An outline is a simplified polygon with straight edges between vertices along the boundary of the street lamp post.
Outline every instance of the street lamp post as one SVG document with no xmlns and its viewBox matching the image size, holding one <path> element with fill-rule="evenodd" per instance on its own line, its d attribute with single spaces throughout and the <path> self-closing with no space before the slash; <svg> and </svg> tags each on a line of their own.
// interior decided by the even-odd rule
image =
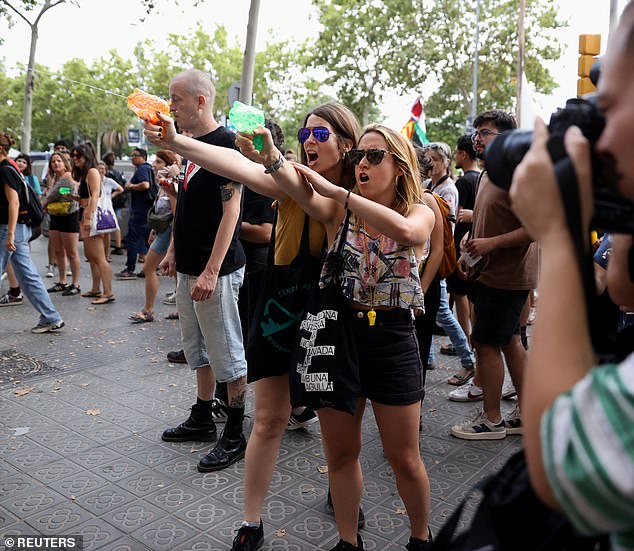
<svg viewBox="0 0 634 551">
<path fill-rule="evenodd" d="M 479 26 L 480 4 L 480 0 L 476 0 L 475 40 L 474 57 L 473 80 L 473 85 L 471 109 L 471 115 L 467 122 L 467 132 L 469 132 L 473 129 L 470 128 L 477 115 L 478 103 L 478 76 L 479 54 Z"/>
<path fill-rule="evenodd" d="M 260 0 L 251 0 L 249 12 L 249 17 L 247 29 L 247 35 L 244 55 L 243 60 L 242 74 L 239 97 L 241 102 L 249 105 L 252 103 L 255 55 L 255 45 L 258 23 Z"/>
</svg>

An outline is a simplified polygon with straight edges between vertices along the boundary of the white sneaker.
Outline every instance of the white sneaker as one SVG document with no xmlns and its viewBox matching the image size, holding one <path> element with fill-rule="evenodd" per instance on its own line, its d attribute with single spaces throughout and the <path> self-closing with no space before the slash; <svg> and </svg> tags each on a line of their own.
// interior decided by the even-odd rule
<svg viewBox="0 0 634 551">
<path fill-rule="evenodd" d="M 520 406 L 516 405 L 513 411 L 508 417 L 504 419 L 504 424 L 506 431 L 507 435 L 523 435 L 523 426 L 519 407 Z"/>
<path fill-rule="evenodd" d="M 45 276 L 48 278 L 50 278 L 54 277 L 54 270 L 55 266 L 53 265 L 47 264 L 45 267 Z"/>
<path fill-rule="evenodd" d="M 164 299 L 163 298 L 163 303 L 167 305 L 176 305 L 176 293 L 175 291 L 171 293 L 168 293 Z"/>
<path fill-rule="evenodd" d="M 454 425 L 451 429 L 451 434 L 458 438 L 470 440 L 492 440 L 503 439 L 507 436 L 507 431 L 504 418 L 495 424 L 488 420 L 487 416 L 483 410 L 479 410 L 473 420 L 459 425 Z"/>
<path fill-rule="evenodd" d="M 448 399 L 457 402 L 471 402 L 483 400 L 483 392 L 482 388 L 476 385 L 472 380 L 467 384 L 463 385 L 448 393 Z"/>
<path fill-rule="evenodd" d="M 517 393 L 510 376 L 507 376 L 507 372 L 505 372 L 505 377 L 502 389 L 502 398 L 507 400 L 512 398 L 517 395 Z"/>
</svg>

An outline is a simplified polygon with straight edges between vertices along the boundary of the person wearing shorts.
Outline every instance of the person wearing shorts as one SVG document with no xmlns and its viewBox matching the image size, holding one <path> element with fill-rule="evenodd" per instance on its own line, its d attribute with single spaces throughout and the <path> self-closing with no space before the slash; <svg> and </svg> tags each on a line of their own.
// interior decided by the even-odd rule
<svg viewBox="0 0 634 551">
<path fill-rule="evenodd" d="M 537 251 L 528 233 L 511 209 L 508 191 L 498 187 L 492 182 L 485 169 L 479 180 L 473 215 L 473 229 L 464 249 L 474 258 L 481 257 L 482 267 L 472 296 L 474 300 L 474 321 L 472 339 L 476 352 L 478 375 L 483 392 L 483 410 L 478 412 L 474 419 L 451 427 L 451 434 L 459 438 L 473 440 L 503 439 L 509 434 L 522 434 L 522 424 L 518 405 L 507 419 L 502 417 L 500 409 L 505 359 L 515 388 L 520 395 L 526 353 L 519 336 L 520 315 L 530 289 L 535 288 L 537 277 Z M 482 113 L 474 122 L 475 132 L 472 137 L 477 156 L 482 160 L 485 147 L 492 142 L 499 133 L 516 127 L 515 117 L 503 111 L 495 110 Z M 458 263 L 457 270 L 466 277 L 466 266 L 462 258 Z"/>
<path fill-rule="evenodd" d="M 164 231 L 158 232 L 151 230 L 149 237 L 150 247 L 144 262 L 141 276 L 145 279 L 145 303 L 143 308 L 139 311 L 132 313 L 128 318 L 134 323 L 142 323 L 155 321 L 154 306 L 159 287 L 159 281 L 157 271 L 158 266 L 165 256 L 169 247 L 172 235 L 172 225 L 170 224 Z M 159 150 L 152 165 L 155 175 L 162 169 L 173 166 L 177 174 L 180 161 L 178 156 L 169 150 Z M 161 214 L 174 212 L 176 207 L 176 198 L 161 188 L 155 204 L 151 207 Z"/>
<path fill-rule="evenodd" d="M 247 369 L 237 302 L 239 289 L 242 283 L 246 258 L 238 237 L 241 223 L 242 186 L 189 161 L 184 167 L 183 182 L 179 186 L 173 229 L 173 240 L 161 265 L 165 274 L 177 275 L 177 306 L 181 327 L 183 350 L 188 364 L 197 376 L 197 400 L 188 419 L 176 427 L 165 430 L 162 436 L 163 441 L 215 441 L 217 436 L 215 423 L 212 418 L 212 401 L 215 382 L 227 383 L 229 400 L 225 427 L 215 446 L 198 464 L 198 471 L 205 472 L 220 470 L 244 458 L 246 447 L 243 425 L 247 383 Z M 208 75 L 201 71 L 192 69 L 178 74 L 171 81 L 172 114 L 182 130 L 190 132 L 195 139 L 224 148 L 234 148 L 234 135 L 215 120 L 213 113 L 215 89 Z"/>
</svg>

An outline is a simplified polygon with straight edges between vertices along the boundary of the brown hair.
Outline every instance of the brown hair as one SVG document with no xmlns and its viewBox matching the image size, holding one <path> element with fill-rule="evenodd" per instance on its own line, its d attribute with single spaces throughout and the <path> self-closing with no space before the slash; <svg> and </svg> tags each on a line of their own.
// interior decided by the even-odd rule
<svg viewBox="0 0 634 551">
<path fill-rule="evenodd" d="M 56 156 L 60 157 L 65 167 L 67 172 L 72 172 L 72 163 L 69 155 L 64 153 L 55 152 L 50 155 L 48 166 L 48 172 L 53 174 L 51 166 L 52 159 Z"/>
<path fill-rule="evenodd" d="M 156 157 L 162 160 L 166 165 L 166 166 L 170 166 L 174 164 L 178 164 L 178 159 L 175 153 L 169 150 L 160 150 L 156 153 Z"/>
<path fill-rule="evenodd" d="M 351 142 L 351 147 L 354 148 L 358 145 L 360 130 L 358 122 L 354 114 L 346 107 L 341 104 L 334 102 L 330 102 L 321 105 L 309 112 L 304 118 L 303 125 L 305 127 L 310 116 L 315 115 L 327 121 L 332 127 L 340 144 L 347 140 Z M 351 166 L 344 162 L 342 157 L 342 178 L 338 185 L 347 189 L 351 189 L 354 185 L 354 171 Z M 304 148 L 301 146 L 301 163 L 307 165 L 307 157 Z"/>
<path fill-rule="evenodd" d="M 0 133 L 0 148 L 4 153 L 8 155 L 12 146 L 13 146 L 15 142 L 13 138 L 7 133 Z"/>
</svg>

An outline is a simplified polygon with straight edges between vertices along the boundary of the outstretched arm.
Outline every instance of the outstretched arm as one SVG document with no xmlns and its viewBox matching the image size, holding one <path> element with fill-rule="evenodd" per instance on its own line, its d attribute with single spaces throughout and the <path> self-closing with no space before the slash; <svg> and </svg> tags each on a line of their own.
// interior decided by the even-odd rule
<svg viewBox="0 0 634 551">
<path fill-rule="evenodd" d="M 392 209 L 356 194 L 349 193 L 346 189 L 336 186 L 311 169 L 302 165 L 294 164 L 295 169 L 306 178 L 315 192 L 343 206 L 347 204 L 348 209 L 357 215 L 376 230 L 402 244 L 415 246 L 422 245 L 430 237 L 434 224 L 434 215 L 432 210 L 427 206 L 420 204 L 413 205 L 405 217 Z"/>
<path fill-rule="evenodd" d="M 272 173 L 272 177 L 281 190 L 297 202 L 309 216 L 327 225 L 332 225 L 335 220 L 337 226 L 342 216 L 342 209 L 330 199 L 315 192 L 302 175 L 297 173 L 294 167 L 296 163 L 285 163 L 279 151 L 274 145 L 270 131 L 264 127 L 260 127 L 252 134 L 239 134 L 236 139 L 236 143 L 243 155 L 256 162 L 266 166 L 272 166 L 280 159 L 283 164 L 279 169 Z M 252 138 L 256 135 L 261 135 L 263 143 L 262 151 L 258 151 L 254 146 Z"/>
<path fill-rule="evenodd" d="M 157 146 L 171 150 L 181 155 L 185 158 L 210 171 L 233 181 L 241 183 L 247 186 L 257 193 L 280 200 L 285 198 L 286 194 L 282 190 L 275 182 L 271 176 L 264 173 L 262 166 L 246 158 L 237 151 L 229 148 L 211 145 L 177 133 L 174 126 L 173 119 L 158 112 L 164 126 L 157 126 L 145 120 L 144 127 L 144 133 L 149 142 Z"/>
</svg>

